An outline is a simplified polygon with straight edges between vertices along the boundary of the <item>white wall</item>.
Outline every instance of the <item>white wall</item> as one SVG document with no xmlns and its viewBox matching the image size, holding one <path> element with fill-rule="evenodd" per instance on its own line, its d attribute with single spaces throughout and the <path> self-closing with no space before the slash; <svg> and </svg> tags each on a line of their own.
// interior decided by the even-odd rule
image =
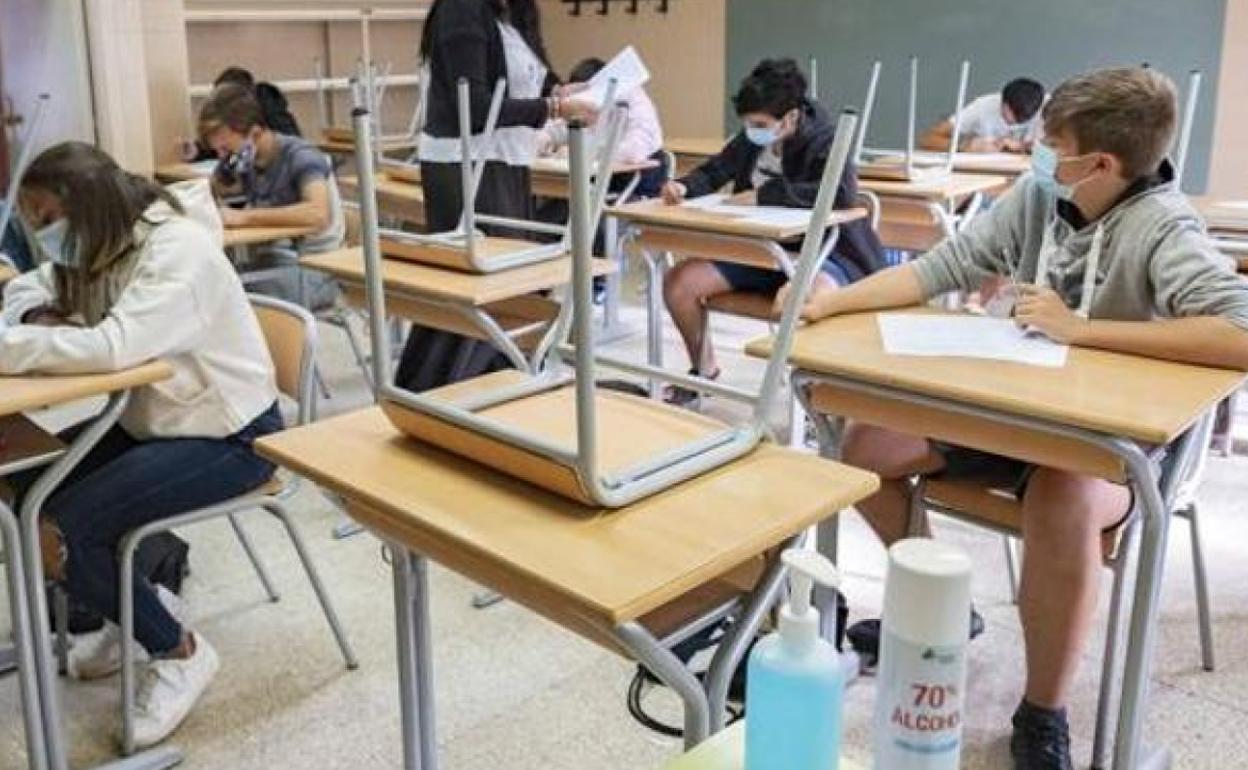
<svg viewBox="0 0 1248 770">
<path fill-rule="evenodd" d="M 18 114 L 29 115 L 39 93 L 48 92 L 51 96 L 45 120 L 35 143 L 35 150 L 69 139 L 95 141 L 90 78 L 88 72 L 84 22 L 80 0 L 0 0 L 0 69 L 3 73 L 4 97 Z M 27 126 L 17 128 L 13 150 L 15 154 L 26 136 Z"/>
</svg>

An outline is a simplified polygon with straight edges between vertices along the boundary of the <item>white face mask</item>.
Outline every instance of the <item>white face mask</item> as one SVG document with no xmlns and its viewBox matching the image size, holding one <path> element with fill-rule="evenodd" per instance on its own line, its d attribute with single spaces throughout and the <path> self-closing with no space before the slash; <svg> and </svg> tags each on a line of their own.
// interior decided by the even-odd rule
<svg viewBox="0 0 1248 770">
<path fill-rule="evenodd" d="M 67 250 L 66 243 L 69 233 L 68 218 L 62 217 L 35 232 L 34 236 L 46 258 L 54 264 L 68 268 L 77 268 L 81 266 L 81 251 L 76 244 L 72 252 Z"/>
</svg>

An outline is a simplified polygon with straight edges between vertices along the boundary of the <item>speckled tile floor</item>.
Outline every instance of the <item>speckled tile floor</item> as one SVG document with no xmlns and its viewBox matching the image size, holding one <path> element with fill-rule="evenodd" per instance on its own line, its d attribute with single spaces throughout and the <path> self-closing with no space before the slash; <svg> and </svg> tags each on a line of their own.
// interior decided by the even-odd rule
<svg viewBox="0 0 1248 770">
<path fill-rule="evenodd" d="M 339 542 L 329 535 L 340 514 L 314 489 L 304 484 L 295 501 L 301 527 L 331 589 L 363 665 L 356 672 L 346 672 L 293 553 L 273 523 L 254 515 L 248 523 L 283 595 L 278 605 L 269 604 L 224 524 L 207 524 L 188 530 L 194 571 L 186 589 L 191 622 L 221 654 L 223 669 L 208 694 L 173 740 L 187 752 L 187 770 L 341 768 L 368 770 L 401 766 L 390 581 L 377 541 L 367 534 Z M 444 767 L 454 770 L 652 770 L 679 750 L 675 742 L 653 736 L 631 721 L 623 703 L 633 666 L 507 602 L 480 612 L 469 605 L 476 586 L 435 567 L 432 582 L 438 728 Z M 1241 509 L 1248 458 L 1213 459 L 1202 491 L 1219 664 L 1215 674 L 1200 671 L 1187 533 L 1176 525 L 1163 597 L 1163 615 L 1146 734 L 1174 750 L 1177 769 L 1248 767 L 1245 735 L 1235 727 L 1248 717 L 1242 695 L 1248 682 L 1248 523 Z M 945 522 L 937 532 L 970 550 L 979 568 L 975 578 L 976 601 L 988 621 L 988 633 L 971 647 L 964 768 L 1008 768 L 1006 725 L 1021 688 L 1021 638 L 1016 614 L 1007 597 L 1002 549 L 997 537 Z M 117 696 L 116 679 L 90 684 L 62 682 L 75 768 L 112 758 Z M 854 616 L 868 616 L 878 608 L 882 593 L 883 553 L 859 518 L 851 514 L 843 519 L 842 562 Z M 367 396 L 338 331 L 324 328 L 323 362 L 334 395 L 325 412 L 358 408 Z M 1095 702 L 1099 644 L 1091 646 L 1071 704 L 1076 750 L 1086 767 Z M 0 770 L 25 768 L 15 680 L 0 677 Z M 757 323 L 716 321 L 728 381 L 755 382 L 759 367 L 730 352 L 765 329 Z M 866 678 L 851 686 L 846 709 L 848 752 L 865 761 L 874 684 Z M 636 333 L 616 344 L 621 351 L 641 355 L 643 315 L 628 306 L 625 320 Z M 676 719 L 675 699 L 659 691 L 649 699 L 657 713 Z M 668 364 L 682 367 L 685 359 L 669 332 Z M 0 637 L 6 636 L 7 610 L 0 609 Z"/>
</svg>

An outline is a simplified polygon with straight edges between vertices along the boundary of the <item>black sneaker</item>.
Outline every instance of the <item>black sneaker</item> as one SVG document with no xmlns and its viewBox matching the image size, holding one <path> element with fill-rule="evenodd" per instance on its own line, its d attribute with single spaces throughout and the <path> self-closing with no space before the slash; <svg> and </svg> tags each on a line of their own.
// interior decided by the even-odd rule
<svg viewBox="0 0 1248 770">
<path fill-rule="evenodd" d="M 881 624 L 880 619 L 869 619 L 854 624 L 846 631 L 846 636 L 855 652 L 860 656 L 861 664 L 864 669 L 873 669 L 878 662 Z M 971 612 L 969 630 L 969 639 L 973 640 L 982 634 L 985 630 L 985 623 L 981 615 L 972 608 Z"/>
<path fill-rule="evenodd" d="M 1014 731 L 1011 740 L 1011 752 L 1014 770 L 1073 770 L 1070 749 L 1069 728 L 1065 709 L 1051 710 L 1035 706 L 1023 700 L 1012 717 Z"/>
</svg>

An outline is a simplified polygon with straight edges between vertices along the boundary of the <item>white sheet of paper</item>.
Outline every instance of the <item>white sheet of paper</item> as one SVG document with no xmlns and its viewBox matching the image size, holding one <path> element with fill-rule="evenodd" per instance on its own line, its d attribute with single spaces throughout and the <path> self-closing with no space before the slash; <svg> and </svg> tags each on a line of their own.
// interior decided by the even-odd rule
<svg viewBox="0 0 1248 770">
<path fill-rule="evenodd" d="M 1069 347 L 1052 341 L 1038 334 L 1028 334 L 1018 328 L 1012 320 L 970 315 L 932 315 L 880 313 L 877 318 L 885 352 L 895 355 L 938 357 L 964 357 L 1004 361 L 1059 369 L 1065 365 Z"/>
<path fill-rule="evenodd" d="M 216 159 L 208 159 L 189 164 L 196 174 L 203 177 L 211 177 L 218 163 Z"/>
<path fill-rule="evenodd" d="M 775 206 L 746 205 L 727 203 L 729 196 L 720 192 L 682 201 L 682 206 L 714 214 L 736 218 L 756 224 L 783 226 L 803 226 L 809 221 L 810 213 L 808 209 Z"/>
<path fill-rule="evenodd" d="M 609 84 L 612 79 L 616 80 L 615 98 L 621 98 L 649 81 L 650 73 L 632 45 L 625 48 L 618 54 L 601 70 L 590 79 L 587 90 L 574 96 L 578 98 L 588 98 L 601 108 L 605 106 Z"/>
<path fill-rule="evenodd" d="M 706 195 L 693 198 L 689 198 L 681 202 L 682 207 L 697 209 L 707 209 L 719 206 L 724 204 L 723 202 L 728 199 L 729 195 L 721 193 L 713 193 Z"/>
</svg>

